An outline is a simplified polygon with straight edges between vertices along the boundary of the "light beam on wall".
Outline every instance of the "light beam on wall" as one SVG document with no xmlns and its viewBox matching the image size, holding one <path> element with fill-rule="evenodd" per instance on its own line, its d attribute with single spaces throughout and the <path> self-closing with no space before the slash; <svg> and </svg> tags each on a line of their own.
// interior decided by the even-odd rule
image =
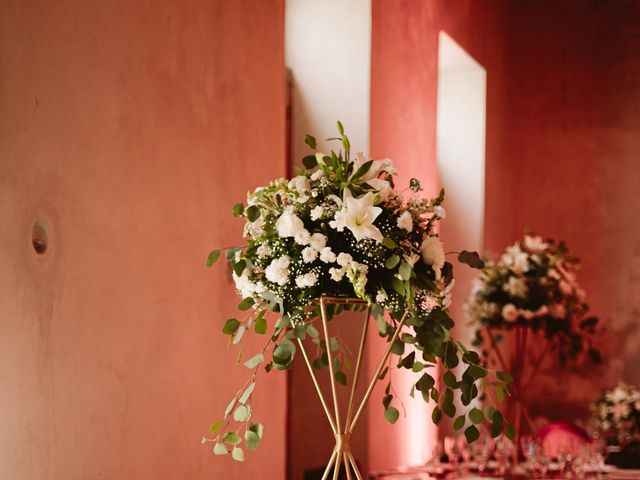
<svg viewBox="0 0 640 480">
<path fill-rule="evenodd" d="M 447 217 L 441 226 L 441 235 L 448 251 L 474 250 L 483 251 L 485 181 L 486 74 L 486 70 L 446 33 L 439 33 L 437 120 L 437 137 L 436 141 L 437 161 L 442 185 L 446 192 L 445 205 Z M 455 272 L 454 298 L 451 313 L 457 323 L 455 334 L 458 339 L 468 344 L 473 333 L 466 325 L 463 306 L 469 294 L 472 281 L 477 272 L 461 265 Z M 452 432 L 446 425 L 441 430 L 441 435 Z"/>
</svg>

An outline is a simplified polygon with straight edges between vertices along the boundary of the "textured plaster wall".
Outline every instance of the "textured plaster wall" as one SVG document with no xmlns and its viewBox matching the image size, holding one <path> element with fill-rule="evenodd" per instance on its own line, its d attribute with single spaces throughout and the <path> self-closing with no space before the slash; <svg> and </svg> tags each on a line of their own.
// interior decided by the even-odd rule
<svg viewBox="0 0 640 480">
<path fill-rule="evenodd" d="M 525 228 L 566 240 L 585 263 L 579 279 L 586 289 L 594 312 L 603 318 L 608 334 L 601 339 L 608 357 L 604 368 L 586 367 L 562 371 L 548 362 L 532 396 L 539 399 L 533 406 L 533 413 L 552 420 L 573 419 L 585 413 L 587 403 L 619 377 L 640 385 L 638 370 L 640 333 L 638 326 L 640 307 L 640 230 L 637 189 L 640 184 L 640 108 L 640 5 L 637 1 L 595 2 L 587 0 L 519 2 L 456 0 L 420 2 L 373 1 L 371 141 L 373 155 L 394 157 L 407 178 L 414 175 L 427 180 L 427 193 L 433 194 L 438 186 L 435 156 L 437 33 L 443 29 L 487 70 L 487 99 L 485 231 L 484 246 L 495 253 L 517 239 Z M 380 426 L 371 424 L 370 455 L 372 467 L 385 467 L 398 462 L 409 439 L 399 427 Z M 467 292 L 458 292 L 455 301 L 463 301 Z"/>
<path fill-rule="evenodd" d="M 248 188 L 285 173 L 283 9 L 282 1 L 40 2 L 4 1 L 0 18 L 0 382 L 0 477 L 15 479 L 87 479 L 261 478 L 279 480 L 285 477 L 285 376 L 269 375 L 256 388 L 255 415 L 266 424 L 264 443 L 243 465 L 226 458 L 214 458 L 208 446 L 200 446 L 200 438 L 246 378 L 246 368 L 232 363 L 236 352 L 228 352 L 220 328 L 223 320 L 234 313 L 237 300 L 225 267 L 207 271 L 203 262 L 211 247 L 237 243 L 241 227 L 229 214 L 230 205 L 243 199 Z M 38 218 L 49 226 L 49 251 L 39 257 L 31 247 L 31 228 Z M 258 347 L 249 341 L 247 353 Z"/>
<path fill-rule="evenodd" d="M 593 312 L 601 317 L 608 332 L 601 342 L 607 356 L 605 368 L 595 369 L 590 366 L 562 373 L 550 363 L 546 364 L 535 394 L 540 401 L 536 408 L 540 414 L 550 418 L 570 417 L 585 411 L 585 404 L 599 394 L 601 389 L 612 386 L 619 377 L 640 386 L 640 373 L 636 367 L 640 359 L 640 233 L 638 188 L 640 179 L 640 5 L 637 1 L 593 2 L 572 0 L 565 2 L 514 2 L 509 5 L 509 41 L 508 45 L 509 85 L 509 154 L 515 175 L 515 195 L 510 199 L 517 207 L 516 232 L 526 228 L 566 240 L 585 265 L 578 279 L 586 289 Z"/>
<path fill-rule="evenodd" d="M 438 63 L 438 35 L 441 30 L 447 33 L 487 70 L 485 246 L 501 245 L 513 237 L 511 220 L 516 213 L 512 203 L 503 201 L 513 190 L 512 172 L 505 167 L 510 163 L 504 152 L 504 113 L 506 109 L 504 67 L 504 2 L 496 0 L 481 2 L 466 0 L 417 2 L 407 0 L 373 1 L 371 109 L 371 151 L 374 156 L 394 158 L 400 172 L 398 184 L 402 189 L 412 176 L 422 180 L 426 195 L 436 195 L 440 187 L 436 156 L 436 118 Z M 415 449 L 416 442 L 420 442 L 422 459 L 429 458 L 438 434 L 437 430 L 431 423 L 430 408 L 419 411 L 414 405 L 414 411 L 395 425 L 389 425 L 382 419 L 381 390 L 371 398 L 369 456 L 372 471 L 411 461 L 405 452 Z M 454 301 L 462 303 L 467 294 L 458 288 L 454 293 Z M 443 432 L 448 429 L 445 421 Z M 427 433 L 419 434 L 421 428 Z M 460 270 L 466 266 L 455 266 Z"/>
</svg>

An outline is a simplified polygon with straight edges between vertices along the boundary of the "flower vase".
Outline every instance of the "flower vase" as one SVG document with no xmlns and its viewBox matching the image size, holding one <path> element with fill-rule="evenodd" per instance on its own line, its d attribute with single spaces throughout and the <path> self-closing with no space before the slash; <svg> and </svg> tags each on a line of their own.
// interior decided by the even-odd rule
<svg viewBox="0 0 640 480">
<path fill-rule="evenodd" d="M 327 309 L 327 305 L 359 305 L 365 307 L 365 315 L 362 325 L 362 331 L 356 356 L 356 361 L 347 408 L 345 417 L 339 409 L 332 349 L 326 347 L 330 379 L 332 405 L 330 405 L 321 388 L 306 348 L 301 338 L 297 340 L 300 349 L 336 442 L 323 474 L 322 480 L 327 480 L 333 470 L 333 480 L 338 480 L 339 472 L 344 468 L 348 480 L 362 480 L 363 478 L 350 448 L 350 438 L 389 357 L 393 345 L 401 331 L 406 319 L 406 314 L 401 319 L 392 338 L 384 352 L 373 377 L 369 382 L 366 391 L 360 400 L 356 400 L 356 390 L 361 375 L 362 360 L 366 345 L 371 306 L 370 302 L 356 298 L 334 297 L 322 295 L 319 300 L 321 314 L 322 332 L 326 345 L 330 344 Z"/>
</svg>

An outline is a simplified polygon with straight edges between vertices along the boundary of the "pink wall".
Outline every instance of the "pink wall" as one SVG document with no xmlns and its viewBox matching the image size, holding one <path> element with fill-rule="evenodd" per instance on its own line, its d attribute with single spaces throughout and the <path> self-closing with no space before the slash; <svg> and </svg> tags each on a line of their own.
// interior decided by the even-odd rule
<svg viewBox="0 0 640 480">
<path fill-rule="evenodd" d="M 245 478 L 283 479 L 285 474 L 285 376 L 272 374 L 264 378 L 256 391 L 255 414 L 267 425 L 264 442 L 245 464 L 234 464 L 230 458 L 216 458 L 198 441 L 247 376 L 245 367 L 235 365 L 220 330 L 221 322 L 233 312 L 237 300 L 225 269 L 206 270 L 203 259 L 213 246 L 238 242 L 241 225 L 229 216 L 229 208 L 253 186 L 285 173 L 283 6 L 281 1 L 187 2 L 36 2 L 4 1 L 0 18 L 0 350 L 0 424 L 0 477 L 16 479 L 83 478 Z M 50 249 L 41 257 L 31 247 L 31 226 L 39 218 L 49 226 Z"/>
<path fill-rule="evenodd" d="M 638 221 L 640 173 L 640 5 L 637 1 L 595 2 L 571 1 L 559 2 L 541 1 L 510 3 L 508 58 L 510 91 L 508 116 L 511 127 L 508 150 L 516 180 L 513 201 L 518 209 L 515 225 L 517 232 L 527 227 L 544 234 L 563 237 L 583 260 L 584 266 L 579 278 L 586 290 L 594 313 L 601 316 L 609 333 L 602 342 L 608 357 L 606 366 L 600 370 L 587 367 L 558 377 L 558 371 L 549 363 L 538 385 L 537 398 L 554 398 L 553 409 L 544 401 L 537 407 L 540 413 L 551 418 L 576 415 L 602 388 L 611 386 L 621 376 L 639 386 L 640 373 L 636 367 L 640 359 L 640 225 Z"/>
<path fill-rule="evenodd" d="M 505 163 L 503 133 L 505 103 L 503 69 L 504 30 L 503 23 L 504 2 L 496 0 L 486 3 L 468 0 L 416 2 L 405 0 L 373 1 L 371 108 L 371 150 L 373 156 L 387 156 L 394 159 L 400 171 L 400 186 L 406 185 L 410 176 L 422 179 L 426 195 L 435 195 L 440 188 L 436 160 L 436 120 L 438 49 L 438 32 L 444 30 L 487 70 L 486 211 L 486 224 L 491 225 L 503 219 L 512 217 L 515 212 L 510 203 L 503 202 L 503 196 L 511 190 L 496 185 L 512 185 L 510 173 L 503 168 Z M 388 425 L 380 418 L 382 391 L 377 391 L 372 398 L 370 417 L 369 457 L 372 471 L 411 461 L 407 451 L 417 442 L 422 442 L 423 458 L 429 458 L 437 432 L 430 419 L 431 409 L 419 411 L 410 398 L 405 401 L 415 410 L 395 425 Z M 485 243 L 491 247 L 513 237 L 509 225 L 501 225 L 499 229 L 488 228 Z M 454 293 L 457 302 L 463 302 L 467 294 L 459 289 Z M 443 432 L 449 429 L 445 420 Z"/>
<path fill-rule="evenodd" d="M 405 0 L 373 1 L 371 125 L 371 154 L 394 158 L 405 175 L 427 179 L 427 193 L 434 193 L 438 184 L 435 156 L 435 133 L 437 74 L 437 34 L 443 29 L 487 70 L 486 194 L 485 203 L 485 246 L 496 253 L 515 240 L 526 226 L 548 236 L 564 237 L 586 264 L 580 279 L 589 293 L 593 311 L 603 317 L 610 332 L 602 341 L 609 352 L 608 364 L 601 369 L 588 368 L 562 374 L 550 365 L 535 394 L 546 400 L 534 406 L 536 413 L 553 419 L 572 418 L 606 385 L 610 386 L 621 374 L 628 380 L 640 385 L 636 366 L 639 357 L 640 265 L 640 225 L 638 221 L 640 173 L 637 156 L 640 149 L 640 55 L 640 3 L 632 1 L 607 2 L 567 1 L 507 2 L 500 0 L 432 0 L 424 3 Z M 401 462 L 406 444 L 406 429 L 383 425 L 375 415 L 371 415 L 370 462 L 375 469 Z M 457 292 L 456 301 L 463 301 L 466 293 Z"/>
</svg>

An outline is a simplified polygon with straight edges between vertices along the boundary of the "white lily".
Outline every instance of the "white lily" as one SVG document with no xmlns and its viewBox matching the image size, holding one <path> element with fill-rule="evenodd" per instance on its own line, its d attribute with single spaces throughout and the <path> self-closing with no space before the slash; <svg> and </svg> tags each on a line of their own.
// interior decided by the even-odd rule
<svg viewBox="0 0 640 480">
<path fill-rule="evenodd" d="M 383 236 L 380 231 L 373 223 L 383 210 L 379 207 L 375 207 L 373 203 L 374 199 L 372 192 L 368 193 L 358 198 L 354 198 L 349 195 L 346 196 L 345 201 L 346 209 L 341 219 L 344 223 L 344 226 L 350 230 L 358 241 L 364 238 L 370 238 L 379 242 L 383 242 Z"/>
</svg>

